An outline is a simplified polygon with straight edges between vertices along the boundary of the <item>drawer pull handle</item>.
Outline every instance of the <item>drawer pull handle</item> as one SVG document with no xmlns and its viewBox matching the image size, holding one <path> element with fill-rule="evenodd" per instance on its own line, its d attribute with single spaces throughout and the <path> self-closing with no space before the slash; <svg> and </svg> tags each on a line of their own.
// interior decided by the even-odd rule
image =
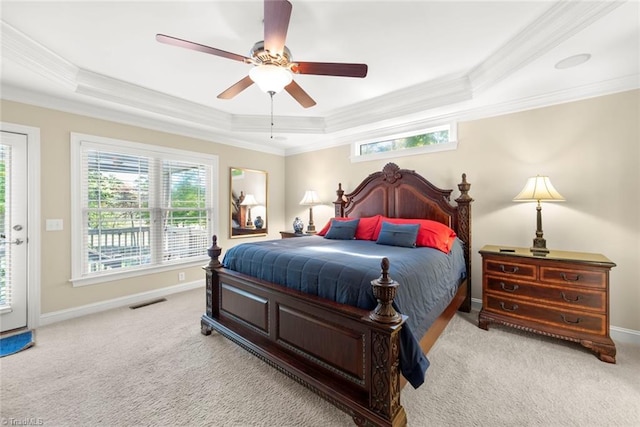
<svg viewBox="0 0 640 427">
<path fill-rule="evenodd" d="M 570 324 L 577 324 L 581 322 L 582 320 L 582 318 L 577 317 L 575 321 L 569 320 L 563 315 L 565 314 L 561 314 L 562 319 L 565 323 Z"/>
<path fill-rule="evenodd" d="M 517 310 L 518 309 L 518 305 L 516 304 L 512 304 L 514 305 L 510 308 L 508 308 L 506 307 L 504 302 L 500 302 L 500 306 L 504 311 L 508 311 L 513 312 Z"/>
<path fill-rule="evenodd" d="M 583 299 L 584 298 L 582 295 L 578 295 L 573 299 L 569 299 L 564 292 L 561 292 L 561 295 L 564 300 L 568 302 L 577 302 Z"/>
<path fill-rule="evenodd" d="M 561 273 L 561 276 L 564 281 L 572 282 L 576 282 L 580 280 L 581 279 L 581 275 L 579 274 L 575 274 L 574 278 L 568 277 L 566 273 Z"/>
<path fill-rule="evenodd" d="M 513 266 L 510 270 L 507 270 L 503 264 L 500 264 L 500 270 L 504 273 L 515 273 L 518 271 L 518 267 L 517 266 Z"/>
<path fill-rule="evenodd" d="M 500 282 L 500 283 L 502 290 L 509 292 L 514 292 L 520 287 L 516 284 L 513 284 L 512 287 L 507 287 L 505 283 L 504 282 Z"/>
</svg>

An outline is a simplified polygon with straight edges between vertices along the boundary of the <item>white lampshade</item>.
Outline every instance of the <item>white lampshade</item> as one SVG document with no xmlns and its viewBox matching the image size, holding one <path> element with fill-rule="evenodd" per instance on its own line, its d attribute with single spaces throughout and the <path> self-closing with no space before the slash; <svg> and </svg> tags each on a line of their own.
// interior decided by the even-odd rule
<svg viewBox="0 0 640 427">
<path fill-rule="evenodd" d="M 535 202 L 544 201 L 548 202 L 553 201 L 565 201 L 565 199 L 553 186 L 547 176 L 537 176 L 529 178 L 523 189 L 512 201 Z"/>
<path fill-rule="evenodd" d="M 240 204 L 244 206 L 253 206 L 258 205 L 258 203 L 254 196 L 251 194 L 246 194 L 243 200 Z"/>
<path fill-rule="evenodd" d="M 322 203 L 317 194 L 314 190 L 307 190 L 304 195 L 303 199 L 300 201 L 300 205 L 307 205 L 311 206 L 318 205 Z"/>
<path fill-rule="evenodd" d="M 249 73 L 251 80 L 256 83 L 263 92 L 268 93 L 272 92 L 274 93 L 278 93 L 293 80 L 292 73 L 286 68 L 275 65 L 266 64 L 264 65 L 259 65 L 252 68 Z"/>
</svg>

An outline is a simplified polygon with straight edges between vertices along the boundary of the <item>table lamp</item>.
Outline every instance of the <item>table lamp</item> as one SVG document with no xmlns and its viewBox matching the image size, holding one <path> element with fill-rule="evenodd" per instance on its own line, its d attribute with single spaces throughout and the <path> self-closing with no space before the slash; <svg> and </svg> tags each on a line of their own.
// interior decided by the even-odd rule
<svg viewBox="0 0 640 427">
<path fill-rule="evenodd" d="M 537 225 L 536 236 L 533 241 L 533 245 L 530 250 L 535 254 L 544 255 L 550 251 L 546 247 L 546 241 L 543 237 L 541 210 L 541 201 L 550 202 L 566 201 L 564 197 L 558 193 L 551 183 L 548 177 L 538 175 L 528 179 L 523 189 L 512 201 L 533 202 L 537 202 Z"/>
<path fill-rule="evenodd" d="M 306 233 L 312 234 L 316 233 L 315 226 L 313 220 L 313 214 L 312 212 L 313 206 L 321 204 L 321 202 L 317 194 L 314 190 L 307 190 L 304 195 L 303 199 L 300 201 L 300 205 L 309 205 L 309 220 L 307 229 Z"/>
</svg>

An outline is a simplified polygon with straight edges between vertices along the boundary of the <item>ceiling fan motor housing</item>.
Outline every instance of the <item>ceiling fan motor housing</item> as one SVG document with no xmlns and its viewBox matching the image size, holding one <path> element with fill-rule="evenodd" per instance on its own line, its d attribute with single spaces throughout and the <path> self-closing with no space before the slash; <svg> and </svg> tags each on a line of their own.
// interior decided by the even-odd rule
<svg viewBox="0 0 640 427">
<path fill-rule="evenodd" d="M 284 45 L 282 54 L 275 54 L 270 52 L 265 49 L 264 45 L 264 41 L 260 41 L 255 43 L 250 53 L 252 57 L 255 61 L 257 65 L 276 65 L 284 67 L 289 67 L 291 58 L 291 53 L 289 49 Z"/>
</svg>

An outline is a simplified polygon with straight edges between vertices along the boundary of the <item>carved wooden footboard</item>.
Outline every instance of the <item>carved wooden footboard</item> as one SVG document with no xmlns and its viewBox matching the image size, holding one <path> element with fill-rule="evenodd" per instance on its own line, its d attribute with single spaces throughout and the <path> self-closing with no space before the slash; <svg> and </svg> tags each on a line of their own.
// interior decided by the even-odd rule
<svg viewBox="0 0 640 427">
<path fill-rule="evenodd" d="M 372 312 L 333 302 L 262 281 L 222 268 L 218 259 L 220 250 L 215 243 L 210 250 L 212 261 L 205 269 L 207 276 L 207 301 L 206 312 L 201 319 L 202 333 L 208 335 L 215 330 L 309 388 L 352 416 L 358 425 L 401 426 L 406 424 L 406 415 L 400 403 L 399 333 L 405 318 L 396 313 L 391 304 L 398 284 L 388 276 L 389 263 L 385 257 L 381 264 L 381 277 L 372 282 L 372 291 L 380 303 Z"/>
</svg>

